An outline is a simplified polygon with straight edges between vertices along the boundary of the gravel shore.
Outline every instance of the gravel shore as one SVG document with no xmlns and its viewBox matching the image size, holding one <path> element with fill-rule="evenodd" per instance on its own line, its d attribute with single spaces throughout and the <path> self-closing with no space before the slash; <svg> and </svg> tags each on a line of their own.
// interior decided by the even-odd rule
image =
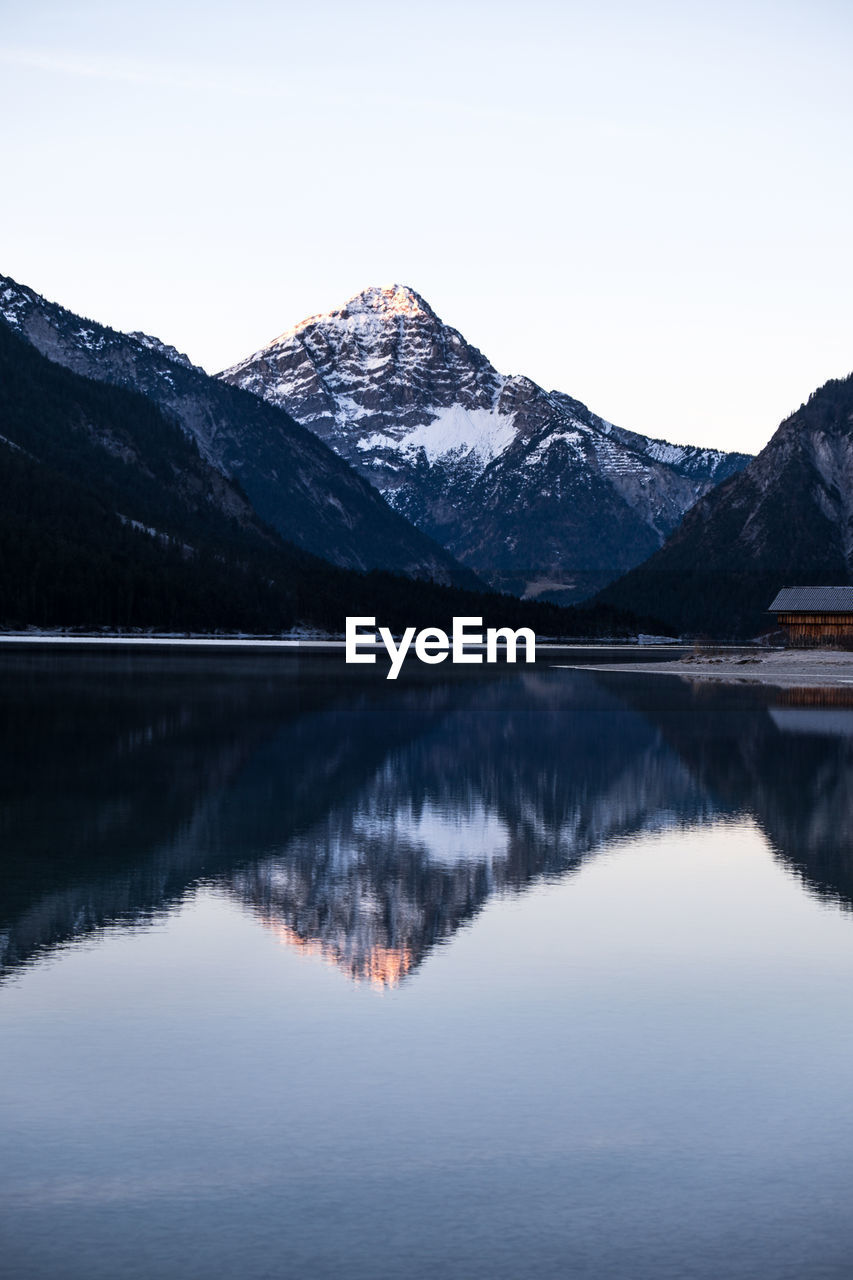
<svg viewBox="0 0 853 1280">
<path fill-rule="evenodd" d="M 840 687 L 853 684 L 853 652 L 829 650 L 787 650 L 759 651 L 746 649 L 742 651 L 730 651 L 689 654 L 675 661 L 610 664 L 595 669 L 636 673 L 674 674 L 690 680 L 708 680 L 732 683 L 753 683 L 785 687 Z"/>
</svg>

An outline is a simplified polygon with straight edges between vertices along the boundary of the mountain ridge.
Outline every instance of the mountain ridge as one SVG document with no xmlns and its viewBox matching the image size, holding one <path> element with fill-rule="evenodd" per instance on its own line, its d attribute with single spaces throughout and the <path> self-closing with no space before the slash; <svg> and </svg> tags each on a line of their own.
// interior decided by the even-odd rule
<svg viewBox="0 0 853 1280">
<path fill-rule="evenodd" d="M 479 583 L 467 589 L 380 571 L 363 572 L 335 565 L 290 542 L 260 518 L 239 484 L 204 459 L 193 436 L 154 398 L 110 380 L 94 380 L 50 359 L 10 325 L 0 322 L 0 619 L 0 628 L 16 631 L 27 627 L 280 634 L 298 624 L 342 634 L 346 616 L 369 614 L 398 631 L 410 626 L 448 626 L 453 615 L 481 615 L 486 626 L 530 626 L 543 635 L 634 629 L 634 620 L 617 618 L 608 610 L 570 614 L 553 606 L 485 593 Z M 97 347 L 101 336 L 90 325 L 85 339 Z M 256 403 L 247 392 L 233 392 L 241 400 Z M 280 411 L 259 406 L 277 418 Z"/>
<path fill-rule="evenodd" d="M 450 554 L 391 510 L 380 495 L 331 450 L 285 412 L 212 378 L 163 341 L 145 334 L 128 335 L 79 316 L 5 276 L 0 276 L 0 319 L 52 361 L 93 380 L 141 392 L 174 419 L 195 442 L 203 458 L 228 479 L 238 481 L 258 515 L 292 543 L 335 564 L 360 570 L 383 569 L 468 587 L 478 585 L 474 574 L 458 565 Z"/>
<path fill-rule="evenodd" d="M 339 309 L 306 318 L 218 376 L 284 408 L 322 438 L 382 492 L 392 506 L 493 585 L 531 596 L 553 589 L 565 600 L 581 598 L 656 550 L 697 498 L 747 461 L 747 455 L 673 444 L 618 428 L 563 392 L 546 391 L 524 375 L 501 375 L 461 333 L 441 321 L 429 304 L 410 286 L 394 285 L 363 290 Z"/>
<path fill-rule="evenodd" d="M 773 623 L 766 611 L 779 588 L 788 585 L 846 585 L 853 582 L 853 374 L 841 379 L 832 379 L 816 390 L 798 410 L 782 421 L 766 446 L 746 468 L 700 500 L 658 553 L 602 592 L 599 600 L 623 608 L 654 602 L 654 612 L 675 629 L 739 637 L 770 629 Z"/>
</svg>

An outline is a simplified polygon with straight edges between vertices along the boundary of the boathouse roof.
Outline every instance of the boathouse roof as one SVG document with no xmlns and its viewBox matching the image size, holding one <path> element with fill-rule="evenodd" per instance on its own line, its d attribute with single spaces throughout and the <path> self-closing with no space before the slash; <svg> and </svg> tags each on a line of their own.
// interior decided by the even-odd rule
<svg viewBox="0 0 853 1280">
<path fill-rule="evenodd" d="M 782 588 L 777 594 L 767 612 L 804 613 L 853 613 L 853 586 L 800 586 Z"/>
</svg>

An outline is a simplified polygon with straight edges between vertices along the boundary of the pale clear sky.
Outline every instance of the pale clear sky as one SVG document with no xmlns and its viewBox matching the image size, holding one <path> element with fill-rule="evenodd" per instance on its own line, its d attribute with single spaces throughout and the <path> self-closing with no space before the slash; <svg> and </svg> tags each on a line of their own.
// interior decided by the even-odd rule
<svg viewBox="0 0 853 1280">
<path fill-rule="evenodd" d="M 575 396 L 619 425 L 676 440 L 758 450 L 783 417 L 824 380 L 853 370 L 853 6 L 849 0 L 646 0 L 467 0 L 397 3 L 132 0 L 0 0 L 0 92 L 3 115 L 0 270 L 84 314 L 123 329 L 141 328 L 173 343 L 211 371 L 234 363 L 304 316 L 336 306 L 369 284 L 409 283 L 504 372 L 523 373 Z"/>
</svg>

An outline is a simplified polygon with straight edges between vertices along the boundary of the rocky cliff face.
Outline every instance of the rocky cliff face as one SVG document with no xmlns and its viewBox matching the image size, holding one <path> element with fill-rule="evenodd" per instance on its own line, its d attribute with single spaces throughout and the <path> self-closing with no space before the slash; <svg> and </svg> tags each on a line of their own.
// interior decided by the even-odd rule
<svg viewBox="0 0 853 1280">
<path fill-rule="evenodd" d="M 785 585 L 843 585 L 853 582 L 853 378 L 828 382 L 780 426 L 768 444 L 746 469 L 700 501 L 657 555 L 605 591 L 605 599 L 624 608 L 654 603 L 654 611 L 675 629 L 707 632 L 714 635 L 747 635 L 772 628 L 772 619 L 764 612 L 779 588 Z"/>
<path fill-rule="evenodd" d="M 418 294 L 403 286 L 365 290 L 339 310 L 304 321 L 219 377 L 281 407 L 317 434 L 378 488 L 392 506 L 492 584 L 529 596 L 548 595 L 563 602 L 583 597 L 654 552 L 698 498 L 748 461 L 747 456 L 669 444 L 616 428 L 567 395 L 546 391 L 526 377 L 501 375 L 460 333 L 444 324 Z"/>
<path fill-rule="evenodd" d="M 204 461 L 242 489 L 256 512 L 289 541 L 334 563 L 358 569 L 384 568 L 439 581 L 473 585 L 473 576 L 458 565 L 448 553 L 390 509 L 380 494 L 311 432 L 298 425 L 287 413 L 209 376 L 173 348 L 141 332 L 129 336 L 83 318 L 0 275 L 0 319 L 52 361 L 90 379 L 142 392 L 194 439 Z"/>
</svg>

